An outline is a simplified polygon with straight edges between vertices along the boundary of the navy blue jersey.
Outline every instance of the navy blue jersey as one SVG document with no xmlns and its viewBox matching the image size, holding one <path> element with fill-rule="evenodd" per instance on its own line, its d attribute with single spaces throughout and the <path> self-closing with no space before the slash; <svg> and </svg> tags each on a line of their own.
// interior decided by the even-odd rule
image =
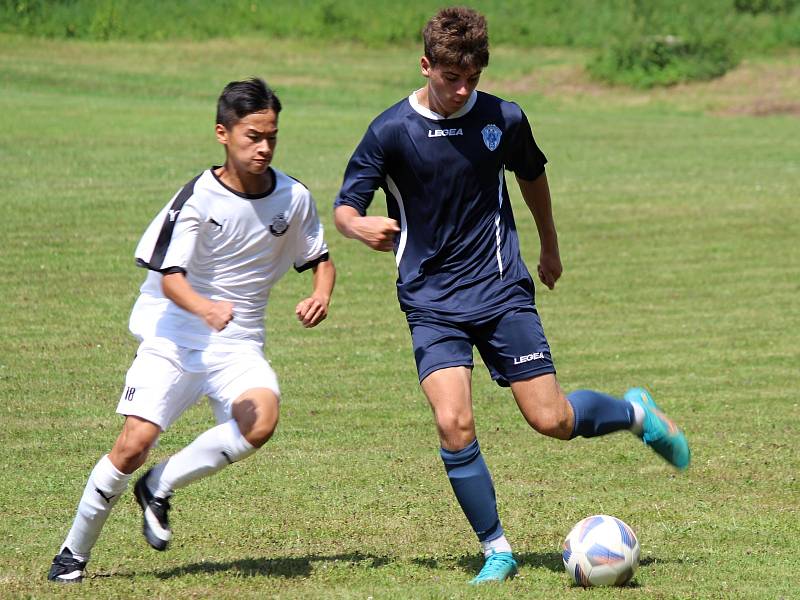
<svg viewBox="0 0 800 600">
<path fill-rule="evenodd" d="M 441 318 L 458 321 L 494 315 L 510 307 L 531 306 L 534 301 L 533 281 L 520 256 L 519 243 L 503 170 L 512 170 L 520 179 L 533 180 L 543 174 L 546 158 L 535 143 L 529 123 L 518 105 L 476 90 L 463 108 L 446 119 L 418 104 L 415 93 L 383 112 L 372 122 L 349 162 L 341 190 L 333 206 L 349 205 L 365 216 L 376 189 L 382 188 L 386 195 L 389 216 L 399 222 L 401 230 L 394 247 L 398 271 L 397 288 L 400 305 L 411 320 L 415 313 L 432 313 Z"/>
</svg>

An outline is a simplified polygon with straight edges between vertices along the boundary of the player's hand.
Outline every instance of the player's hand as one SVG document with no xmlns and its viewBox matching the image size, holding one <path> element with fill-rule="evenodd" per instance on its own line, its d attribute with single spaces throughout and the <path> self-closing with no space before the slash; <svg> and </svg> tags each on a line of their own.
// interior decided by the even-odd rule
<svg viewBox="0 0 800 600">
<path fill-rule="evenodd" d="M 314 327 L 326 318 L 328 313 L 328 302 L 312 296 L 303 300 L 297 304 L 295 312 L 299 320 L 305 328 L 309 328 Z"/>
<path fill-rule="evenodd" d="M 391 251 L 394 246 L 394 241 L 396 234 L 400 232 L 400 228 L 396 220 L 385 217 L 377 216 L 365 216 L 354 219 L 352 226 L 354 232 L 360 240 L 374 250 L 383 251 Z"/>
<path fill-rule="evenodd" d="M 202 315 L 206 323 L 216 331 L 222 331 L 233 318 L 233 309 L 234 305 L 230 302 L 226 301 L 211 301 L 208 307 Z"/>
<path fill-rule="evenodd" d="M 562 266 L 558 249 L 548 250 L 542 249 L 538 266 L 538 275 L 540 280 L 550 289 L 554 289 L 556 282 L 560 277 L 562 273 Z"/>
</svg>

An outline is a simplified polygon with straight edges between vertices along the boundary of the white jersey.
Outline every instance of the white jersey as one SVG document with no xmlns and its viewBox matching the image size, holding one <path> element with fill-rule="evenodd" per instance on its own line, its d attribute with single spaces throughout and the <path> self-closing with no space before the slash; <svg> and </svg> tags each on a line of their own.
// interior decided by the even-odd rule
<svg viewBox="0 0 800 600">
<path fill-rule="evenodd" d="M 204 172 L 184 186 L 161 211 L 147 228 L 136 249 L 137 265 L 150 269 L 131 314 L 129 328 L 137 338 L 165 337 L 186 348 L 231 351 L 244 344 L 263 347 L 265 334 L 264 317 L 270 289 L 291 266 L 300 272 L 328 259 L 328 252 L 313 198 L 305 186 L 274 168 L 274 187 L 263 195 L 250 195 L 234 191 L 223 184 L 214 173 L 215 167 Z M 223 331 L 216 332 L 202 319 L 179 307 L 163 295 L 161 284 L 162 274 L 184 272 L 188 282 L 196 292 L 212 300 L 233 302 L 233 319 Z"/>
</svg>

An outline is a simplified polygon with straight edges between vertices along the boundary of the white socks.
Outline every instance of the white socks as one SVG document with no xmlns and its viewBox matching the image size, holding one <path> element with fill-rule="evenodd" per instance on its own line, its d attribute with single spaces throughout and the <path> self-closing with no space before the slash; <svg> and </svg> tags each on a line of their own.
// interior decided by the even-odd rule
<svg viewBox="0 0 800 600">
<path fill-rule="evenodd" d="M 175 490 L 183 487 L 198 479 L 216 472 L 228 465 L 252 454 L 257 450 L 242 435 L 235 420 L 233 419 L 208 430 L 199 436 L 189 445 L 168 459 L 153 468 L 146 483 L 155 497 L 168 498 Z"/>
<path fill-rule="evenodd" d="M 645 417 L 645 413 L 644 409 L 641 405 L 636 402 L 630 402 L 633 408 L 634 414 L 634 419 L 632 424 L 630 428 L 630 431 L 640 437 L 642 436 L 643 432 L 643 422 Z"/>
<path fill-rule="evenodd" d="M 511 546 L 504 535 L 490 541 L 482 542 L 481 543 L 485 559 L 487 558 L 492 554 L 502 552 L 512 552 Z"/>
<path fill-rule="evenodd" d="M 163 498 L 170 496 L 172 492 L 204 476 L 211 474 L 232 463 L 247 457 L 257 450 L 242 435 L 234 419 L 232 419 L 201 434 L 188 446 L 153 469 L 147 483 L 154 495 Z M 111 510 L 127 487 L 131 475 L 122 473 L 114 467 L 108 456 L 104 455 L 92 470 L 80 501 L 74 522 L 59 552 L 67 546 L 78 560 L 87 561 L 103 526 Z"/>
<path fill-rule="evenodd" d="M 67 546 L 78 560 L 85 561 L 89 559 L 91 551 L 111 510 L 127 487 L 131 475 L 118 471 L 107 455 L 104 455 L 95 466 L 91 473 L 78 506 L 78 510 L 71 529 L 59 552 Z"/>
</svg>

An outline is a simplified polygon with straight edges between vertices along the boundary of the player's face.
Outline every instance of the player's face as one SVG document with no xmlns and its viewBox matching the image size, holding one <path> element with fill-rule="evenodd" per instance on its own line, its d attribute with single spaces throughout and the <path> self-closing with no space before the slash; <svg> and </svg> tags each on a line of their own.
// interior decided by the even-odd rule
<svg viewBox="0 0 800 600">
<path fill-rule="evenodd" d="M 481 73 L 481 68 L 469 67 L 465 68 L 452 65 L 440 65 L 432 66 L 426 56 L 421 58 L 422 73 L 428 80 L 428 100 L 431 110 L 444 116 L 448 116 L 462 108 L 478 84 Z"/>
<path fill-rule="evenodd" d="M 266 172 L 271 163 L 277 142 L 278 125 L 278 115 L 271 109 L 247 115 L 237 122 L 231 129 L 226 129 L 223 125 L 217 124 L 216 131 L 218 140 L 226 146 L 228 158 L 238 169 L 256 175 L 260 175 Z"/>
</svg>

